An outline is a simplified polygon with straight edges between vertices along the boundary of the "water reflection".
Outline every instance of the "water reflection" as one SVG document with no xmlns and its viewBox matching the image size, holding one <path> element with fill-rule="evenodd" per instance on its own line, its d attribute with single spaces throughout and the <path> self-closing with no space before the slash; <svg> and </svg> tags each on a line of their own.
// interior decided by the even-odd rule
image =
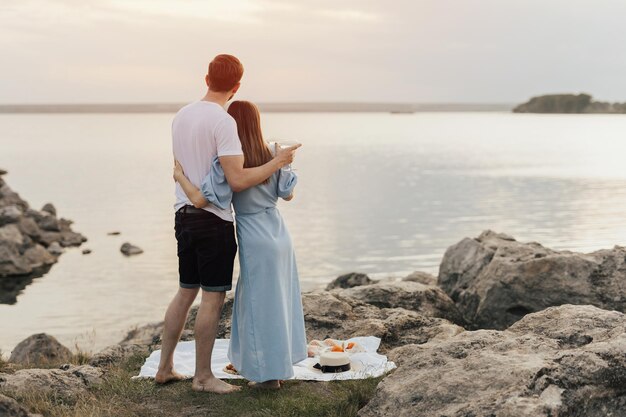
<svg viewBox="0 0 626 417">
<path fill-rule="evenodd" d="M 0 304 L 6 304 L 11 305 L 16 303 L 18 295 L 35 279 L 43 276 L 50 270 L 50 266 L 43 267 L 36 273 L 22 276 L 6 277 L 0 278 Z"/>
<path fill-rule="evenodd" d="M 303 289 L 321 288 L 338 274 L 357 270 L 376 276 L 398 276 L 420 269 L 434 274 L 446 248 L 466 236 L 477 236 L 484 228 L 505 232 L 525 241 L 536 241 L 557 249 L 589 251 L 626 243 L 626 165 L 621 161 L 626 153 L 626 117 L 525 116 L 505 114 L 447 114 L 405 116 L 344 114 L 270 114 L 262 116 L 267 137 L 293 138 L 305 144 L 293 165 L 300 177 L 294 201 L 279 205 L 294 240 Z M 92 255 L 82 256 L 78 250 L 69 250 L 45 277 L 0 290 L 6 299 L 14 300 L 16 292 L 22 291 L 13 305 L 0 305 L 3 334 L 0 349 L 8 352 L 18 341 L 35 332 L 48 331 L 70 346 L 79 335 L 96 330 L 89 348 L 98 348 L 118 340 L 129 326 L 160 320 L 177 285 L 177 267 L 173 232 L 170 127 L 171 115 L 101 115 L 9 116 L 0 116 L 4 132 L 0 140 L 0 166 L 9 170 L 8 183 L 36 208 L 51 200 L 62 216 L 75 220 L 74 228 L 88 237 Z M 127 259 L 118 250 L 125 240 L 141 246 L 145 254 Z M 122 230 L 122 236 L 106 236 L 110 230 Z"/>
</svg>

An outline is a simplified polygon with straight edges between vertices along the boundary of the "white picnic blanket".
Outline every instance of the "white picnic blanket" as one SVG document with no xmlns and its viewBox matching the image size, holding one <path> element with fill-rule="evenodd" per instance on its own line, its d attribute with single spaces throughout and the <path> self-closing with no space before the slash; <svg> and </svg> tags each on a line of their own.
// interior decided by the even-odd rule
<svg viewBox="0 0 626 417">
<path fill-rule="evenodd" d="M 380 339 L 372 336 L 366 337 L 355 337 L 345 342 L 355 342 L 365 348 L 364 352 L 350 354 L 351 370 L 340 373 L 324 373 L 312 367 L 319 361 L 319 357 L 308 358 L 294 365 L 294 379 L 303 380 L 328 381 L 337 380 L 363 379 L 380 376 L 397 367 L 394 363 L 387 360 L 386 356 L 378 354 L 377 350 L 380 344 Z M 178 342 L 174 355 L 174 362 L 176 371 L 189 378 L 193 376 L 195 368 L 195 341 Z M 216 339 L 213 352 L 211 368 L 216 377 L 222 379 L 242 379 L 242 376 L 229 374 L 223 370 L 230 362 L 227 356 L 229 339 Z M 139 375 L 132 378 L 154 378 L 158 367 L 161 351 L 153 351 L 146 360 L 140 371 Z"/>
</svg>

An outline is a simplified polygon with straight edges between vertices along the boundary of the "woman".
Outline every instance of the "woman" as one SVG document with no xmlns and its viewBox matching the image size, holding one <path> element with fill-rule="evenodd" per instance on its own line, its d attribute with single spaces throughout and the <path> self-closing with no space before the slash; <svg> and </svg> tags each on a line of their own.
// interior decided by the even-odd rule
<svg viewBox="0 0 626 417">
<path fill-rule="evenodd" d="M 233 309 L 231 336 L 228 356 L 237 371 L 252 383 L 253 387 L 276 389 L 280 388 L 280 380 L 293 378 L 293 364 L 307 358 L 307 349 L 298 273 L 291 239 L 276 205 L 278 198 L 291 201 L 297 178 L 293 171 L 281 169 L 261 184 L 231 195 L 236 218 L 236 229 L 239 248 L 240 276 L 237 284 Z M 272 151 L 263 138 L 260 123 L 260 115 L 256 105 L 245 101 L 235 101 L 229 106 L 228 113 L 235 119 L 244 155 L 244 168 L 260 166 L 272 158 Z M 200 190 L 188 181 L 177 162 L 174 176 L 192 202 L 212 203 L 223 208 L 229 207 L 231 191 L 226 182 L 223 171 L 216 156 L 209 173 Z"/>
</svg>

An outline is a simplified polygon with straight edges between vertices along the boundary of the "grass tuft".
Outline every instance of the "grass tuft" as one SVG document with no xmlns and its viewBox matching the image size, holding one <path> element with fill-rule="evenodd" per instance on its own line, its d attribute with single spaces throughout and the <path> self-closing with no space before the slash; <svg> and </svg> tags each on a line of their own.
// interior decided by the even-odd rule
<svg viewBox="0 0 626 417">
<path fill-rule="evenodd" d="M 137 375 L 145 357 L 141 355 L 135 355 L 119 366 L 108 369 L 101 384 L 90 389 L 89 393 L 70 402 L 64 399 L 35 392 L 13 396 L 24 406 L 34 413 L 57 417 L 125 417 L 167 417 L 171 416 L 192 417 L 208 416 L 233 417 L 353 417 L 372 396 L 382 377 L 362 380 L 327 382 L 287 381 L 280 391 L 259 391 L 249 388 L 244 380 L 234 380 L 230 383 L 242 386 L 242 391 L 227 395 L 192 392 L 190 380 L 159 386 L 153 380 L 141 379 L 131 380 L 132 375 Z"/>
</svg>

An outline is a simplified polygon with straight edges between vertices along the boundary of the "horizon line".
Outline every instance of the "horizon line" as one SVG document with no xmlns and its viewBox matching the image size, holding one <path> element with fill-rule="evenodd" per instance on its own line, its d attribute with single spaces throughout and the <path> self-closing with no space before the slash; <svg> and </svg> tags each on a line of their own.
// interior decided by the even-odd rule
<svg viewBox="0 0 626 417">
<path fill-rule="evenodd" d="M 516 104 L 503 103 L 436 102 L 429 103 L 425 102 L 360 102 L 356 101 L 334 102 L 303 102 L 266 102 L 256 103 L 261 112 L 379 112 L 402 113 L 431 112 L 453 112 L 468 111 L 472 112 L 505 111 L 511 111 Z M 134 103 L 49 103 L 27 104 L 0 104 L 0 113 L 169 113 L 176 112 L 188 103 L 172 102 L 151 102 L 145 103 L 136 102 Z"/>
</svg>

